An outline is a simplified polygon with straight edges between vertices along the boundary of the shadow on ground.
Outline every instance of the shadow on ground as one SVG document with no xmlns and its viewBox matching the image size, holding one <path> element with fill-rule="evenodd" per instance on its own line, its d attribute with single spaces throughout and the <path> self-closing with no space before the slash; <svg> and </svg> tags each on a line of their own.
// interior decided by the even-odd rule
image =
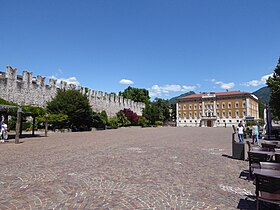
<svg viewBox="0 0 280 210">
<path fill-rule="evenodd" d="M 256 202 L 253 196 L 251 197 L 252 196 L 248 197 L 250 196 L 246 197 L 245 199 L 240 199 L 239 203 L 238 204 L 237 209 L 244 210 L 255 210 L 256 208 Z"/>
<path fill-rule="evenodd" d="M 240 172 L 239 178 L 244 180 L 251 181 L 253 180 L 251 179 L 249 174 L 249 170 L 244 170 Z"/>
<path fill-rule="evenodd" d="M 23 134 L 19 136 L 20 140 L 19 144 L 20 143 L 23 143 L 23 141 L 20 141 L 23 139 L 28 139 L 45 137 L 45 135 L 35 134 L 36 135 L 28 134 Z M 15 143 L 15 134 L 9 134 L 7 141 L 6 139 L 5 142 L 6 143 Z"/>
</svg>

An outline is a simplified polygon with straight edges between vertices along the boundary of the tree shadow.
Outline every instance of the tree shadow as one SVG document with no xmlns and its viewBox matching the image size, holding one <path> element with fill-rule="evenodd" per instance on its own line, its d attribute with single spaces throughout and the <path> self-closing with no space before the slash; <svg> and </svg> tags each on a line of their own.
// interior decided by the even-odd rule
<svg viewBox="0 0 280 210">
<path fill-rule="evenodd" d="M 19 137 L 20 139 L 25 138 L 32 138 L 45 137 L 45 135 L 35 134 L 34 135 L 30 134 L 21 134 Z M 9 134 L 9 136 L 8 140 L 14 140 L 16 135 L 14 134 Z"/>
</svg>

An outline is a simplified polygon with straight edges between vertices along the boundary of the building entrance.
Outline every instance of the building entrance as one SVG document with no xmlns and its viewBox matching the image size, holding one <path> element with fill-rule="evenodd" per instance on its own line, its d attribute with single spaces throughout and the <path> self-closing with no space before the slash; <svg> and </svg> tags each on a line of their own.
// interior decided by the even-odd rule
<svg viewBox="0 0 280 210">
<path fill-rule="evenodd" d="M 212 127 L 212 121 L 211 120 L 207 120 L 207 127 Z"/>
</svg>

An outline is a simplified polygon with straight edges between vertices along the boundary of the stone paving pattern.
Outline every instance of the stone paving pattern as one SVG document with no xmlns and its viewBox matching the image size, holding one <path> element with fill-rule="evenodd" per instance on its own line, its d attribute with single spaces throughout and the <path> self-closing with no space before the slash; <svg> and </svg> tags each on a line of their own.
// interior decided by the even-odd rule
<svg viewBox="0 0 280 210">
<path fill-rule="evenodd" d="M 254 194 L 255 187 L 253 183 L 239 177 L 241 171 L 248 168 L 248 162 L 231 159 L 231 128 L 186 128 L 174 127 L 140 128 L 133 127 L 111 130 L 88 132 L 66 133 L 51 133 L 49 137 L 21 138 L 22 143 L 17 145 L 12 141 L 0 144 L 0 209 L 146 209 L 210 209 L 254 209 L 254 200 L 247 197 Z"/>
</svg>

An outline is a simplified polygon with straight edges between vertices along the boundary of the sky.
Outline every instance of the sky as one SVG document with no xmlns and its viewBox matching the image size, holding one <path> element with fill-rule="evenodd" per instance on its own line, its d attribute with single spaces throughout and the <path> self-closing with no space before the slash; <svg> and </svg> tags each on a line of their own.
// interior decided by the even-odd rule
<svg viewBox="0 0 280 210">
<path fill-rule="evenodd" d="M 5 71 L 7 65 L 17 69 L 20 76 L 23 70 L 31 71 L 34 77 L 41 75 L 46 77 L 46 84 L 50 78 L 55 78 L 59 81 L 64 80 L 74 84 L 109 93 L 122 91 L 129 86 L 148 89 L 152 99 L 156 97 L 168 99 L 189 91 L 200 92 L 216 92 L 236 90 L 251 92 L 265 86 L 265 81 L 273 72 L 280 56 L 280 29 L 279 25 L 280 17 L 280 0 L 145 0 L 9 0 L 0 0 L 0 71 Z"/>
</svg>

